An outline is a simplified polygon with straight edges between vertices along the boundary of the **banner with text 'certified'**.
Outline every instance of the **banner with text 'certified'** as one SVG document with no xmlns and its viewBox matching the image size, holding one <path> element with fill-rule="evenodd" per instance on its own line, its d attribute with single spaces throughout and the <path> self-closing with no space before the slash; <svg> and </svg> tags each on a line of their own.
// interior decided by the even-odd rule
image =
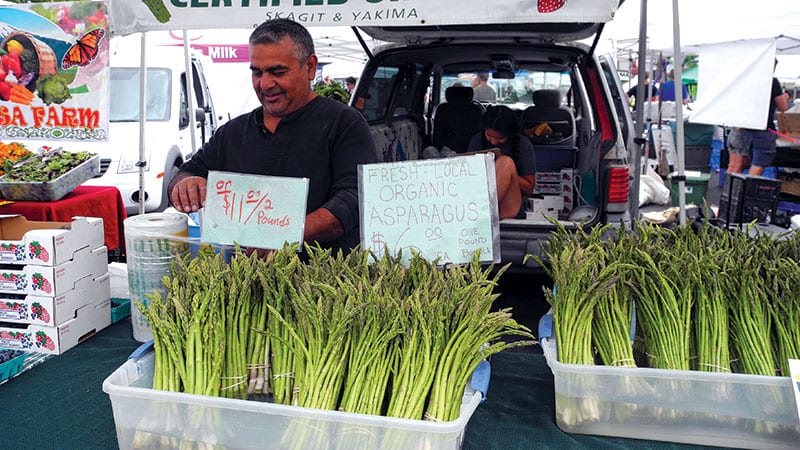
<svg viewBox="0 0 800 450">
<path fill-rule="evenodd" d="M 206 202 L 201 227 L 201 241 L 205 243 L 226 244 L 238 244 L 244 247 L 254 247 L 268 249 L 281 249 L 285 243 L 301 243 L 303 237 L 308 189 L 308 178 L 300 178 L 264 176 L 215 171 L 210 171 L 207 182 Z"/>
<path fill-rule="evenodd" d="M 480 261 L 485 262 L 499 262 L 500 258 L 498 209 L 493 155 L 488 154 L 437 159 L 363 165 L 359 166 L 359 186 L 362 247 L 382 256 L 387 249 L 393 256 L 402 251 L 403 261 L 407 263 L 414 251 L 429 260 L 438 259 L 439 264 L 461 264 L 471 262 L 476 251 L 480 251 Z"/>
<path fill-rule="evenodd" d="M 265 20 L 283 18 L 299 22 L 306 26 L 416 26 L 464 24 L 553 23 L 597 23 L 611 21 L 619 4 L 619 0 L 462 0 L 456 2 L 452 0 L 140 0 L 114 0 L 109 2 L 112 33 L 123 35 L 141 31 L 191 29 L 251 28 Z"/>
</svg>

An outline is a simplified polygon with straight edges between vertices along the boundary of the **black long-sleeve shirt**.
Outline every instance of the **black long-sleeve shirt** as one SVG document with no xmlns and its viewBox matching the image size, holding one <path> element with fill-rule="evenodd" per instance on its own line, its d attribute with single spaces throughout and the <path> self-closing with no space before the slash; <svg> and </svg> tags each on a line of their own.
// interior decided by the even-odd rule
<svg viewBox="0 0 800 450">
<path fill-rule="evenodd" d="M 305 177 L 309 179 L 309 188 L 306 214 L 322 207 L 331 212 L 339 221 L 345 231 L 345 235 L 333 242 L 321 244 L 335 248 L 350 249 L 359 242 L 359 223 L 357 165 L 377 162 L 377 153 L 367 123 L 357 110 L 323 97 L 316 97 L 304 107 L 281 119 L 273 134 L 263 124 L 263 112 L 261 108 L 233 119 L 218 129 L 209 141 L 188 161 L 181 166 L 179 174 L 188 174 L 207 177 L 210 170 L 274 176 Z"/>
</svg>

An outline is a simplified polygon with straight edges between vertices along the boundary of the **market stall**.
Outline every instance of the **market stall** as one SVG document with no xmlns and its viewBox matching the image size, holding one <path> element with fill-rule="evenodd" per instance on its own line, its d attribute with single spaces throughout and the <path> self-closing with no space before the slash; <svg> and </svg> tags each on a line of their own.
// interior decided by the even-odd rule
<svg viewBox="0 0 800 450">
<path fill-rule="evenodd" d="M 85 216 L 98 217 L 103 219 L 106 246 L 112 253 L 115 249 L 124 255 L 124 247 L 123 222 L 127 216 L 119 190 L 112 186 L 80 186 L 58 201 L 6 201 L 0 204 L 0 214 L 21 214 L 30 220 L 68 222 L 75 216 Z"/>
<path fill-rule="evenodd" d="M 102 381 L 122 363 L 141 344 L 132 338 L 130 320 L 124 320 L 104 330 L 87 342 L 56 358 L 51 358 L 0 387 L 0 417 L 13 421 L 15 429 L 28 431 L 9 433 L 3 436 L 3 446 L 9 448 L 62 448 L 107 450 L 117 448 L 116 432 L 109 397 L 101 389 Z M 521 351 L 498 354 L 491 361 L 493 370 L 490 390 L 485 403 L 479 407 L 466 429 L 462 450 L 522 450 L 534 448 L 573 448 L 580 447 L 628 449 L 673 450 L 705 447 L 630 439 L 568 434 L 556 428 L 553 416 L 555 410 L 553 378 L 541 352 Z"/>
</svg>

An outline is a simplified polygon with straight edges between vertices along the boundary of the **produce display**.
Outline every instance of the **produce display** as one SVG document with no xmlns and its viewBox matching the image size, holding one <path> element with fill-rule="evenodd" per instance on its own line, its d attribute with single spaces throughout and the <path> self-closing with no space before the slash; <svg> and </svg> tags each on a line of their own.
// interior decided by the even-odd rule
<svg viewBox="0 0 800 450">
<path fill-rule="evenodd" d="M 13 142 L 7 144 L 0 142 L 0 176 L 4 174 L 6 170 L 7 170 L 17 162 L 23 159 L 25 159 L 33 155 L 34 153 L 27 149 L 23 143 Z"/>
<path fill-rule="evenodd" d="M 84 151 L 72 153 L 64 151 L 57 150 L 55 151 L 47 152 L 34 158 L 29 158 L 24 162 L 16 164 L 7 170 L 3 177 L 3 181 L 30 182 L 48 182 L 56 179 L 93 157 L 93 153 Z"/>
<path fill-rule="evenodd" d="M 551 306 L 559 361 L 566 364 L 620 366 L 777 376 L 789 376 L 788 359 L 800 357 L 800 235 L 791 232 L 776 237 L 754 229 L 729 231 L 708 224 L 670 228 L 638 222 L 631 231 L 617 231 L 606 227 L 574 232 L 560 227 L 548 242 L 546 254 L 552 264 L 549 269 L 555 288 L 545 294 Z M 573 399 L 578 402 L 571 407 L 561 405 L 559 421 L 567 426 L 602 420 L 592 399 Z M 783 405 L 789 400 L 780 392 L 754 385 L 752 395 L 757 404 Z M 688 387 L 676 381 L 669 392 L 653 392 L 656 397 L 679 399 Z M 716 402 L 737 401 L 721 383 L 719 391 L 713 393 Z M 647 389 L 640 384 L 630 384 L 629 391 L 640 393 Z M 778 432 L 756 424 L 754 432 Z M 775 394 L 767 400 L 764 393 Z M 664 420 L 682 420 L 678 416 Z"/>
<path fill-rule="evenodd" d="M 242 254 L 239 248 L 228 265 L 219 254 L 201 251 L 200 257 L 175 260 L 171 276 L 164 278 L 168 293 L 165 299 L 155 290 L 148 305 L 136 302 L 153 329 L 156 362 L 153 389 L 236 398 L 263 399 L 289 405 L 421 420 L 450 421 L 458 417 L 464 389 L 474 368 L 490 355 L 511 347 L 534 344 L 530 331 L 512 319 L 510 309 L 491 310 L 500 269 L 494 276 L 476 260 L 467 267 L 442 268 L 415 255 L 407 268 L 396 258 L 355 251 L 346 256 L 316 247 L 307 247 L 308 261 L 303 263 L 294 246 L 288 246 L 271 254 L 267 261 Z M 324 448 L 304 440 L 289 429 L 284 436 L 300 448 Z M 365 435 L 365 448 L 377 448 L 379 443 L 371 443 Z M 144 447 L 152 436 L 141 436 Z"/>
</svg>

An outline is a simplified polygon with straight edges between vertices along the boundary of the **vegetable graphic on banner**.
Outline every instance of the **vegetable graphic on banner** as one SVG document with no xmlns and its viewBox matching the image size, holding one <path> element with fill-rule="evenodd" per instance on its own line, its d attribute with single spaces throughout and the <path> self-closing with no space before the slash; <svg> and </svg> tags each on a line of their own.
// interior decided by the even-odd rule
<svg viewBox="0 0 800 450">
<path fill-rule="evenodd" d="M 166 8 L 162 0 L 141 0 L 148 8 L 155 18 L 161 23 L 165 23 L 169 21 L 171 17 L 170 12 Z"/>
<path fill-rule="evenodd" d="M 13 5 L 0 8 L 0 136 L 19 139 L 93 141 L 107 141 L 108 127 L 109 78 L 106 3 L 97 1 Z"/>
</svg>

